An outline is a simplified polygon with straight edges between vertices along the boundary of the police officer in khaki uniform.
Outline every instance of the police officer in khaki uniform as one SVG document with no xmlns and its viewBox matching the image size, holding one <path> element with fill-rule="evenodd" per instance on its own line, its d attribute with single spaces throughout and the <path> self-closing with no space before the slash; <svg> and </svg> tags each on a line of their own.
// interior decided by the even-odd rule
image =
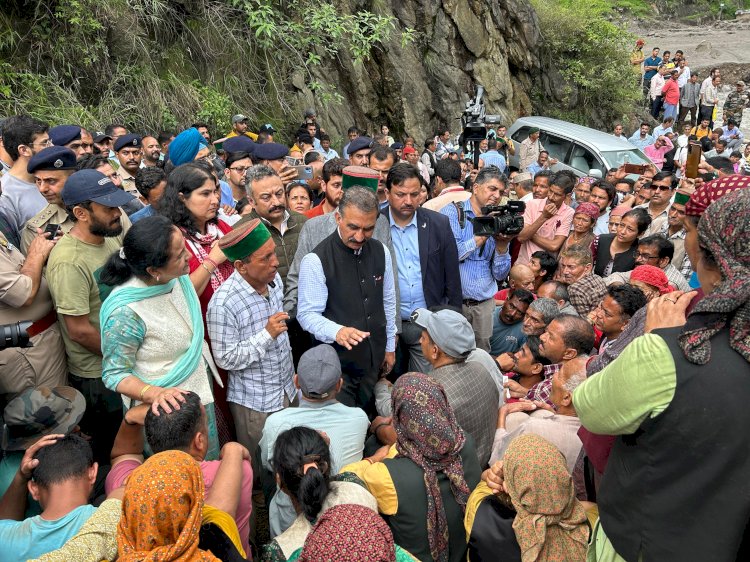
<svg viewBox="0 0 750 562">
<path fill-rule="evenodd" d="M 117 170 L 122 181 L 122 187 L 125 191 L 138 198 L 140 195 L 135 185 L 135 175 L 140 167 L 142 156 L 142 138 L 134 134 L 127 134 L 118 138 L 115 142 L 113 148 L 116 155 L 118 166 Z"/>
<path fill-rule="evenodd" d="M 33 347 L 25 348 L 12 347 L 0 350 L 0 395 L 14 395 L 30 387 L 46 386 L 53 387 L 67 384 L 67 367 L 65 350 L 50 293 L 42 272 L 51 251 L 57 240 L 44 233 L 39 234 L 30 242 L 27 258 L 0 233 L 0 324 L 5 325 L 28 321 L 34 322 L 27 330 Z"/>
<path fill-rule="evenodd" d="M 49 224 L 60 224 L 61 233 L 67 233 L 72 227 L 74 223 L 70 220 L 62 202 L 60 194 L 68 177 L 75 170 L 76 162 L 76 154 L 70 149 L 63 146 L 52 146 L 42 150 L 31 158 L 27 166 L 28 173 L 34 176 L 36 185 L 40 192 L 47 202 L 47 206 L 28 221 L 21 231 L 21 249 L 24 254 L 28 254 L 29 247 L 38 234 L 38 229 L 45 230 Z"/>
</svg>

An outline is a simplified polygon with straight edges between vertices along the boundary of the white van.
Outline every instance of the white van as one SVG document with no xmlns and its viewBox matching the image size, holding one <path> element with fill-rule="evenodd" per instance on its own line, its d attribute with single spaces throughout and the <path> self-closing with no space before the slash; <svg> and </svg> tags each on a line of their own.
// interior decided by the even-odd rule
<svg viewBox="0 0 750 562">
<path fill-rule="evenodd" d="M 590 176 L 602 178 L 610 168 L 617 168 L 624 163 L 637 164 L 650 164 L 648 157 L 639 149 L 624 139 L 587 127 L 551 118 L 534 116 L 518 118 L 509 129 L 508 134 L 515 146 L 515 155 L 510 157 L 509 167 L 519 169 L 520 143 L 528 137 L 530 128 L 535 127 L 540 128 L 540 141 L 551 157 L 558 160 L 558 164 L 551 167 L 553 171 L 568 169 L 573 171 L 577 176 Z"/>
</svg>

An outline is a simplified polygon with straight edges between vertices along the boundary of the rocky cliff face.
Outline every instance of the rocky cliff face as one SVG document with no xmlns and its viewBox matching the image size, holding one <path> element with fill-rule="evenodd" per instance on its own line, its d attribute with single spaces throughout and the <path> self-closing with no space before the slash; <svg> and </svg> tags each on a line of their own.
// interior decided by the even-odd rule
<svg viewBox="0 0 750 562">
<path fill-rule="evenodd" d="M 378 13 L 391 13 L 397 20 L 396 29 L 387 43 L 383 44 L 365 64 L 355 66 L 346 58 L 316 69 L 316 80 L 335 86 L 345 102 L 322 107 L 315 99 L 301 75 L 292 79 L 301 105 L 317 107 L 321 120 L 333 136 L 344 137 L 347 128 L 354 124 L 374 132 L 383 122 L 388 124 L 395 138 L 407 133 L 420 141 L 434 134 L 437 127 L 448 126 L 454 133 L 459 131 L 459 117 L 477 82 L 486 88 L 485 101 L 488 113 L 500 115 L 509 126 L 517 116 L 531 113 L 531 77 L 538 73 L 538 60 L 535 53 L 540 37 L 535 13 L 527 1 L 520 0 L 341 0 L 337 5 L 342 12 L 365 9 Z M 404 48 L 400 42 L 400 33 L 406 26 L 416 30 L 416 40 Z"/>
</svg>

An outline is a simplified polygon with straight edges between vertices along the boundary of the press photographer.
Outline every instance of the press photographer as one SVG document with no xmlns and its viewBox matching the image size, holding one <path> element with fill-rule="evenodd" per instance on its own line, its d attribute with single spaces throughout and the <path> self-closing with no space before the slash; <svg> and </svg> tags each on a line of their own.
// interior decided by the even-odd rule
<svg viewBox="0 0 750 562">
<path fill-rule="evenodd" d="M 471 196 L 466 202 L 447 205 L 440 212 L 448 217 L 457 246 L 463 299 L 462 308 L 463 314 L 471 324 L 475 334 L 477 347 L 489 351 L 489 342 L 493 327 L 494 295 L 497 290 L 497 282 L 506 278 L 510 268 L 509 242 L 520 230 L 522 217 L 511 207 L 494 208 L 505 195 L 507 178 L 496 166 L 481 169 L 476 178 Z M 486 207 L 490 215 L 483 213 Z"/>
</svg>

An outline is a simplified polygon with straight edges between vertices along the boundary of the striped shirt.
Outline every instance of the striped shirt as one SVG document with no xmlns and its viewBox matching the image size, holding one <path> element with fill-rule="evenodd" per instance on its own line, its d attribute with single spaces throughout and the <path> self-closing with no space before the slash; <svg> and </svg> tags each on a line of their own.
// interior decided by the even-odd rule
<svg viewBox="0 0 750 562">
<path fill-rule="evenodd" d="M 259 294 L 236 270 L 219 288 L 210 300 L 206 317 L 213 355 L 217 365 L 229 372 L 227 400 L 255 411 L 269 413 L 283 409 L 285 394 L 291 402 L 296 395 L 292 380 L 294 370 L 288 334 L 283 332 L 274 339 L 265 327 L 271 315 L 283 311 L 283 285 L 278 272 L 274 280 L 274 286 L 268 285 L 268 298 Z"/>
<path fill-rule="evenodd" d="M 459 270 L 462 287 L 463 298 L 482 301 L 492 298 L 497 291 L 497 281 L 504 280 L 510 270 L 511 260 L 509 253 L 497 254 L 494 238 L 489 237 L 481 247 L 477 247 L 474 236 L 473 225 L 469 219 L 476 217 L 470 202 L 464 202 L 466 221 L 463 230 L 460 226 L 456 206 L 452 204 L 447 205 L 439 211 L 448 217 L 458 250 Z"/>
</svg>

